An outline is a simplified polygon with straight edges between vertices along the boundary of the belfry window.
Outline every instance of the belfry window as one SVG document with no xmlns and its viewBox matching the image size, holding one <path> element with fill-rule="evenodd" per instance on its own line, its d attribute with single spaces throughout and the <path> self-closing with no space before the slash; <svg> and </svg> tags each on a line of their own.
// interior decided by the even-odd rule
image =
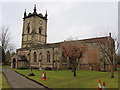
<svg viewBox="0 0 120 90">
<path fill-rule="evenodd" d="M 39 30 L 39 34 L 43 33 L 42 32 L 42 27 L 40 25 Z"/>
<path fill-rule="evenodd" d="M 31 23 L 28 23 L 27 28 L 27 33 L 30 33 L 30 25 L 29 24 Z"/>
<path fill-rule="evenodd" d="M 34 53 L 34 62 L 38 61 L 37 60 L 37 56 L 35 51 Z"/>
<path fill-rule="evenodd" d="M 47 61 L 49 64 L 50 60 L 50 53 L 51 52 L 47 51 Z"/>
</svg>

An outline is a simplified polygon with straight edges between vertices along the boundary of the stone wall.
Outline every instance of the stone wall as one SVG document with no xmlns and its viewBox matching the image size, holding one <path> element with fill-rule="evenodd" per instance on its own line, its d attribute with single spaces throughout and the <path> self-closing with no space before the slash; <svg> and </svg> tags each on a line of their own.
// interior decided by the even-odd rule
<svg viewBox="0 0 120 90">
<path fill-rule="evenodd" d="M 47 27 L 47 21 L 37 16 L 32 16 L 34 17 L 31 17 L 24 19 L 23 23 L 23 27 L 22 40 L 22 48 L 26 47 L 30 47 L 33 42 L 33 44 L 38 43 L 45 44 L 47 39 L 47 34 L 46 36 L 47 30 L 46 31 Z M 29 25 L 29 29 L 30 27 L 29 34 L 27 29 L 28 27 L 28 23 Z M 39 28 L 41 27 L 42 29 L 40 34 L 39 32 Z M 42 21 L 42 24 L 40 24 L 40 21 Z"/>
<path fill-rule="evenodd" d="M 54 44 L 44 45 L 39 47 L 39 44 L 38 46 L 25 49 L 22 49 L 22 48 L 18 50 L 17 54 L 20 55 L 25 55 L 30 63 L 30 65 L 34 67 L 41 68 L 45 69 L 47 67 L 51 67 L 49 68 L 56 69 L 54 68 L 61 70 L 59 69 L 63 70 L 61 69 L 67 69 L 71 68 L 70 65 L 69 61 L 68 59 L 66 64 L 65 62 L 64 64 L 62 54 L 60 49 L 59 47 L 60 43 L 56 44 L 58 45 Z M 86 70 L 103 70 L 104 66 L 104 62 L 105 64 L 109 64 L 107 60 L 105 59 L 104 54 L 99 48 L 96 42 L 94 42 L 91 40 L 82 40 L 84 41 L 79 41 L 79 44 L 82 45 L 86 46 L 87 49 L 80 60 L 80 65 L 78 67 L 79 69 Z M 49 52 L 50 56 L 50 62 L 47 62 L 47 52 Z M 36 53 L 36 62 L 34 62 L 34 53 Z M 105 66 L 106 70 L 109 70 L 109 66 L 107 65 Z M 104 38 L 106 39 L 102 39 L 107 43 L 108 38 Z M 105 61 L 105 62 L 102 61 L 106 60 Z"/>
</svg>

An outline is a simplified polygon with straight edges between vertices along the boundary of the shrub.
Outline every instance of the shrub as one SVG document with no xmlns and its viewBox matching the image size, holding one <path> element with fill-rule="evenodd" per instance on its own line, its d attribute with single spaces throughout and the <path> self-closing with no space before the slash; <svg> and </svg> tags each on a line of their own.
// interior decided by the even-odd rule
<svg viewBox="0 0 120 90">
<path fill-rule="evenodd" d="M 45 70 L 52 70 L 52 68 L 50 67 L 46 67 Z"/>
</svg>

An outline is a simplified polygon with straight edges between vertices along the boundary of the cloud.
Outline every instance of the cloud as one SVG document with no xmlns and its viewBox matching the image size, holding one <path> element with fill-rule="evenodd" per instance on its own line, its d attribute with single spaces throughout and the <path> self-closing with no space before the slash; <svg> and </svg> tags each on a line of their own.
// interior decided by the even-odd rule
<svg viewBox="0 0 120 90">
<path fill-rule="evenodd" d="M 47 39 L 48 43 L 52 43 L 62 41 L 69 37 L 69 36 L 78 37 L 78 39 L 82 39 L 89 38 L 97 36 L 103 36 L 110 31 L 112 33 L 118 34 L 117 33 L 117 19 L 118 21 L 117 14 L 117 2 L 76 2 L 78 3 L 72 2 L 32 2 L 28 3 L 22 2 L 20 3 L 13 2 L 9 3 L 2 3 L 2 23 L 9 26 L 13 36 L 14 36 L 14 41 L 17 47 L 20 47 L 21 43 L 21 41 L 23 22 L 22 18 L 23 18 L 24 9 L 26 9 L 28 13 L 33 11 L 34 4 L 38 5 L 37 6 L 37 12 L 39 13 L 43 13 L 44 16 L 46 9 L 48 12 L 48 25 L 47 32 L 48 36 Z M 106 27 L 107 27 L 107 29 L 103 28 Z"/>
</svg>

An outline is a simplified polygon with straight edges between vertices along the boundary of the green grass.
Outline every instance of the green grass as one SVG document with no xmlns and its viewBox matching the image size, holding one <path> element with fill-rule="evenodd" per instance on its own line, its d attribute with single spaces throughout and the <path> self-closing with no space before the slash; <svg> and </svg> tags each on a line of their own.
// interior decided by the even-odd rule
<svg viewBox="0 0 120 90">
<path fill-rule="evenodd" d="M 2 87 L 2 66 L 0 64 L 0 90 Z"/>
<path fill-rule="evenodd" d="M 11 88 L 6 79 L 4 75 L 2 74 L 2 70 L 1 69 L 5 68 L 9 68 L 9 66 L 0 66 L 0 88 Z"/>
<path fill-rule="evenodd" d="M 2 69 L 10 68 L 10 66 L 6 65 L 1 67 L 3 68 Z"/>
<path fill-rule="evenodd" d="M 6 79 L 4 75 L 2 73 L 2 88 L 11 88 Z"/>
<path fill-rule="evenodd" d="M 120 68 L 118 68 L 116 69 L 120 71 Z"/>
<path fill-rule="evenodd" d="M 70 70 L 53 71 L 43 71 L 42 69 L 42 71 L 35 69 L 34 68 L 33 73 L 36 75 L 34 76 L 28 76 L 29 77 L 47 86 L 51 88 L 97 88 L 98 86 L 98 82 L 99 78 L 103 83 L 103 80 L 106 84 L 106 87 L 109 88 L 118 88 L 118 72 L 113 73 L 115 74 L 115 78 L 110 78 L 110 73 L 108 72 L 104 72 L 90 71 L 86 71 L 78 70 L 77 73 L 77 77 L 75 77 L 73 76 L 73 72 Z M 15 69 L 15 71 L 19 71 L 18 72 L 23 74 L 27 76 L 28 74 L 31 71 L 29 70 L 25 70 Z M 42 72 L 46 72 L 47 74 L 47 79 L 48 80 L 44 81 L 41 79 L 42 73 Z"/>
</svg>

